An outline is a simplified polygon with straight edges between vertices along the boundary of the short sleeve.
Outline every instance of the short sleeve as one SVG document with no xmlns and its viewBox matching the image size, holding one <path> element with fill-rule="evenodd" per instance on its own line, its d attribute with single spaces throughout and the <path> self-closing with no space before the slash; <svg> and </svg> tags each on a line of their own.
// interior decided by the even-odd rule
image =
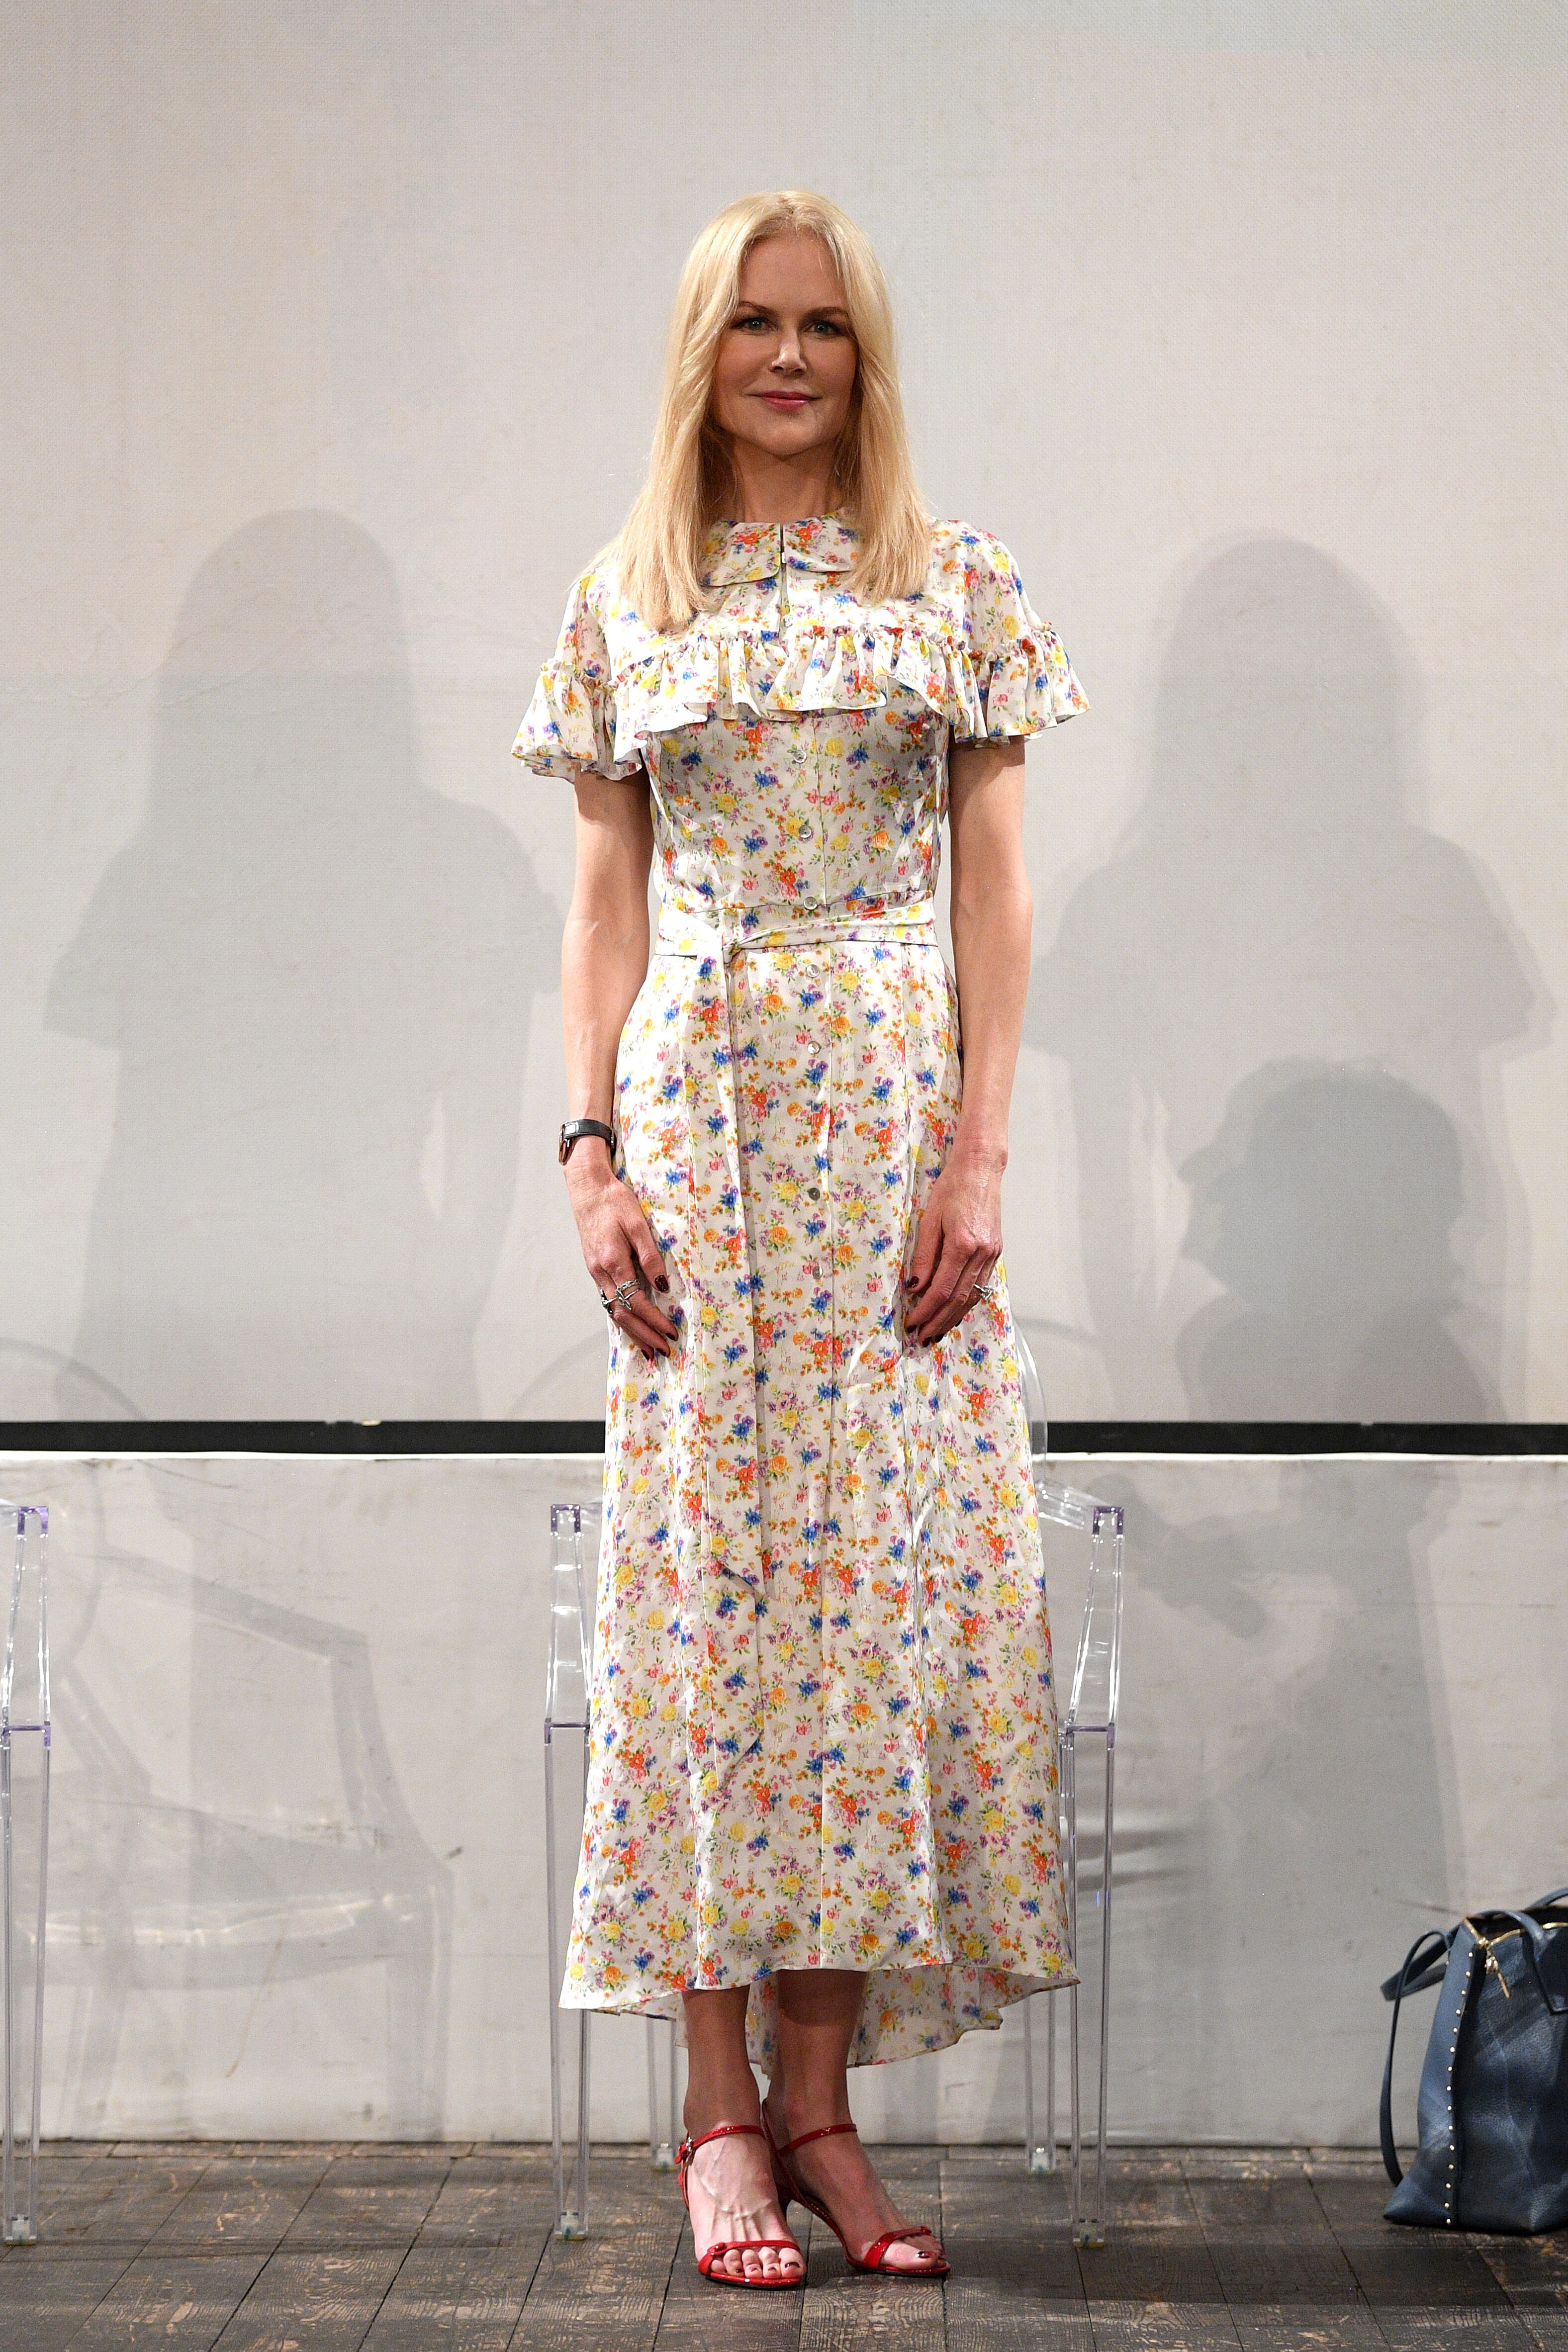
<svg viewBox="0 0 1568 2352">
<path fill-rule="evenodd" d="M 590 594 L 596 575 L 591 571 L 575 583 L 569 597 L 555 651 L 541 670 L 533 696 L 512 748 L 513 755 L 537 774 L 572 780 L 586 770 L 623 778 L 638 772 L 641 755 L 615 759 L 615 709 L 605 639 Z"/>
<path fill-rule="evenodd" d="M 992 740 L 1027 735 L 1088 710 L 1089 704 L 1058 637 L 1033 609 L 1008 550 L 989 533 L 974 532 L 966 553 L 965 590 L 968 618 L 968 650 L 985 724 L 983 738 L 978 731 L 956 740 Z"/>
</svg>

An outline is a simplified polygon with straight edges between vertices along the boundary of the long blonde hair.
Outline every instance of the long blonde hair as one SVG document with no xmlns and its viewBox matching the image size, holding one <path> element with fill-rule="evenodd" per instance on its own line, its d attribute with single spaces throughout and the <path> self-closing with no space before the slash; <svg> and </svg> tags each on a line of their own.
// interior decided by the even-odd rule
<svg viewBox="0 0 1568 2352">
<path fill-rule="evenodd" d="M 731 513 L 736 485 L 725 439 L 709 412 L 719 341 L 735 310 L 741 270 L 750 247 L 771 235 L 805 232 L 821 238 L 837 269 L 858 354 L 855 391 L 833 461 L 837 501 L 854 515 L 859 546 L 850 582 L 860 601 L 873 604 L 913 593 L 924 577 L 931 553 L 931 520 L 915 483 L 897 372 L 893 320 L 884 275 L 867 236 L 836 204 L 808 190 L 755 194 L 727 205 L 699 235 L 683 268 L 668 330 L 664 384 L 646 480 L 612 549 L 624 593 L 650 629 L 677 634 L 713 601 L 700 577 L 703 543 L 712 525 Z"/>
</svg>

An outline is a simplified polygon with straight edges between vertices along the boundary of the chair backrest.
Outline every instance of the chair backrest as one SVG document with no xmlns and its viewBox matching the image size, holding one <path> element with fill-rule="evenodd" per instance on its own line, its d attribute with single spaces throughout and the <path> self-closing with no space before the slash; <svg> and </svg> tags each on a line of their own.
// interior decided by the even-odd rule
<svg viewBox="0 0 1568 2352">
<path fill-rule="evenodd" d="M 1122 1507 L 1049 1478 L 1046 1454 L 1047 1428 L 1044 1391 L 1033 1353 L 1023 1332 L 1014 1328 L 1031 1443 L 1033 1480 L 1039 1521 L 1089 1533 L 1091 1540 L 1090 1565 L 1064 1729 L 1102 1731 L 1113 1739 L 1119 1703 L 1124 1518 Z"/>
<path fill-rule="evenodd" d="M 0 1502 L 0 1540 L 6 1527 L 11 1530 L 14 1547 L 0 1659 L 0 1732 L 48 1732 L 50 1715 L 47 1572 L 47 1506 Z"/>
<path fill-rule="evenodd" d="M 547 1741 L 554 1728 L 586 1731 L 592 1675 L 595 1595 L 586 1559 L 590 1551 L 596 1563 L 598 1515 L 590 1506 L 559 1503 L 552 1507 L 552 1569 L 544 1723 Z"/>
<path fill-rule="evenodd" d="M 1045 1474 L 1048 1433 L 1043 1385 L 1032 1349 L 1023 1332 L 1015 1325 L 1015 1339 L 1030 1438 L 1030 1445 L 1037 1486 Z"/>
</svg>

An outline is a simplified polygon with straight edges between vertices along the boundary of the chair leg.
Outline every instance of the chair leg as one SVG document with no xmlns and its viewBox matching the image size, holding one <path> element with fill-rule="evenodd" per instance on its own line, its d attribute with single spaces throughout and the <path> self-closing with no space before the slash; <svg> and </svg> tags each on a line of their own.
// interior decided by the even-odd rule
<svg viewBox="0 0 1568 2352">
<path fill-rule="evenodd" d="M 1056 2012 L 1054 2000 L 1047 1994 L 1045 2006 L 1046 2069 L 1044 2133 L 1037 2128 L 1032 2021 L 1036 1997 L 1026 1998 L 1023 2003 L 1024 2151 L 1026 2169 L 1032 2176 L 1053 2176 L 1058 2168 L 1056 2137 Z"/>
<path fill-rule="evenodd" d="M 45 1506 L 5 1506 L 15 1531 L 15 1551 L 0 1659 L 0 2236 L 6 2244 L 32 2244 L 38 2232 L 38 2177 L 50 1763 L 47 1620 L 46 1582 L 47 1513 Z"/>
<path fill-rule="evenodd" d="M 1074 2243 L 1092 2247 L 1104 2245 L 1109 2070 L 1109 2022 L 1114 1763 L 1114 1737 L 1085 1730 L 1072 1733 L 1064 1743 L 1064 1808 L 1068 1822 L 1068 1904 L 1078 1981 L 1071 1990 L 1072 2152 L 1070 2206 Z M 1093 1787 L 1081 1785 L 1086 1773 Z"/>
<path fill-rule="evenodd" d="M 668 2172 L 675 2170 L 675 2149 L 680 2136 L 677 2128 L 677 2055 L 674 2021 L 649 2016 L 647 2021 L 647 2053 L 649 2155 L 650 2165 L 655 2171 Z M 668 2036 L 666 2083 L 667 2106 L 660 2116 L 660 2036 L 667 2032 Z"/>
</svg>

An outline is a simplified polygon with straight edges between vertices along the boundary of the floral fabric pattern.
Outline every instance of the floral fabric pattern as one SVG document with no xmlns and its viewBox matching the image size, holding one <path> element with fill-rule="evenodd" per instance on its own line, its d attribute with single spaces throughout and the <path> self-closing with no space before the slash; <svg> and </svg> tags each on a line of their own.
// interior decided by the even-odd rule
<svg viewBox="0 0 1568 2352">
<path fill-rule="evenodd" d="M 706 551 L 715 607 L 673 640 L 646 631 L 605 565 L 579 580 L 514 750 L 543 775 L 648 773 L 663 904 L 653 955 L 620 1040 L 616 1078 L 619 1162 L 663 1249 L 681 1333 L 670 1358 L 650 1364 L 612 1327 L 587 1810 L 563 2003 L 676 2014 L 682 1988 L 748 1985 L 751 2054 L 770 2063 L 777 1968 L 851 1967 L 870 1978 L 851 2063 L 942 2047 L 1031 1990 L 1070 1974 L 1057 1832 L 1056 1701 L 1026 1432 L 1005 1279 L 934 1347 L 908 1340 L 900 1302 L 920 1216 L 955 1131 L 962 1091 L 958 1006 L 933 921 L 950 740 L 1029 734 L 1088 707 L 1064 652 L 1031 608 L 1005 548 L 986 534 L 942 522 L 920 593 L 869 608 L 849 592 L 854 527 L 833 515 L 785 526 L 718 526 Z"/>
</svg>

